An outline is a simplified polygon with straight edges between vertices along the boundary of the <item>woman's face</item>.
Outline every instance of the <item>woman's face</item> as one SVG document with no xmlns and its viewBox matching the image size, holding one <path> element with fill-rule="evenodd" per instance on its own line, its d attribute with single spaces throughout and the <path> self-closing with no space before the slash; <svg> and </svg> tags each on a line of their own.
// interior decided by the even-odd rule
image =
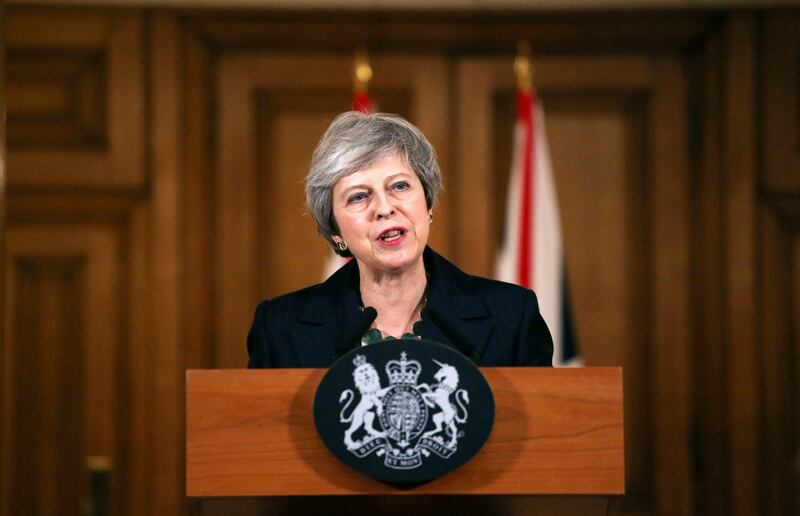
<svg viewBox="0 0 800 516">
<path fill-rule="evenodd" d="M 350 251 L 361 267 L 372 273 L 394 272 L 403 270 L 418 262 L 426 245 L 429 233 L 429 216 L 422 184 L 416 174 L 398 154 L 392 153 L 363 169 L 342 178 L 335 185 L 333 191 L 333 214 L 340 230 L 339 237 L 347 242 Z"/>
</svg>

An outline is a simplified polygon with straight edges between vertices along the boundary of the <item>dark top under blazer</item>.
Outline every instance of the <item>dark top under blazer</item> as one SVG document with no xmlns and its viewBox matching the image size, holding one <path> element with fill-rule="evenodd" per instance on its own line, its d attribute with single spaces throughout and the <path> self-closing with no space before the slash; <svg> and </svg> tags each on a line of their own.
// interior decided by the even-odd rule
<svg viewBox="0 0 800 516">
<path fill-rule="evenodd" d="M 428 279 L 427 306 L 446 316 L 450 336 L 454 334 L 453 329 L 470 340 L 482 366 L 551 366 L 553 350 L 551 335 L 539 312 L 537 300 L 533 291 L 515 285 L 466 274 L 427 247 L 423 255 Z M 335 359 L 335 348 L 357 327 L 361 306 L 357 263 L 352 259 L 325 282 L 259 303 L 247 342 L 250 368 L 282 368 L 329 367 Z M 424 316 L 420 331 L 421 337 L 456 347 L 444 332 Z M 361 345 L 357 338 L 346 346 L 351 348 Z"/>
</svg>

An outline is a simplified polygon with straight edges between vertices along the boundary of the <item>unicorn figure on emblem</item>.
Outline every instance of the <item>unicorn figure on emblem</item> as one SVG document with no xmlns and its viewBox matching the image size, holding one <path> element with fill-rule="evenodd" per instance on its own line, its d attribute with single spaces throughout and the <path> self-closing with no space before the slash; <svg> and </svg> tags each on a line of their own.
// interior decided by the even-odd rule
<svg viewBox="0 0 800 516">
<path fill-rule="evenodd" d="M 432 391 L 424 384 L 419 388 L 426 391 L 421 394 L 427 406 L 431 408 L 439 407 L 439 411 L 432 418 L 435 428 L 423 434 L 423 437 L 431 437 L 443 431 L 448 434 L 450 439 L 446 446 L 453 449 L 457 444 L 457 440 L 459 436 L 456 423 L 462 424 L 466 422 L 468 414 L 465 404 L 469 404 L 469 396 L 467 391 L 463 389 L 457 389 L 459 380 L 458 370 L 451 365 L 432 360 L 441 368 L 435 373 L 434 378 L 438 383 L 433 385 Z M 458 407 L 450 401 L 450 396 L 454 393 Z"/>
</svg>

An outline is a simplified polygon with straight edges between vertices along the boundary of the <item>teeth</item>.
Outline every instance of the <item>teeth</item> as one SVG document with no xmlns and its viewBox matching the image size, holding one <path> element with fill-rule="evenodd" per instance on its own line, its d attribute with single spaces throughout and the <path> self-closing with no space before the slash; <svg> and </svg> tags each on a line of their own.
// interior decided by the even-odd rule
<svg viewBox="0 0 800 516">
<path fill-rule="evenodd" d="M 381 239 L 383 240 L 387 240 L 400 236 L 403 232 L 400 230 L 391 230 L 381 235 Z"/>
</svg>

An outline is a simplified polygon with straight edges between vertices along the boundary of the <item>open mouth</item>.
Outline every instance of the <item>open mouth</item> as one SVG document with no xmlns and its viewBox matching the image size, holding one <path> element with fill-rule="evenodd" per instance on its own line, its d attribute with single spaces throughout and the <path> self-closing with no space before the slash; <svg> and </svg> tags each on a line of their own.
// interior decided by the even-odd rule
<svg viewBox="0 0 800 516">
<path fill-rule="evenodd" d="M 383 232 L 379 236 L 379 240 L 386 242 L 392 242 L 397 240 L 403 237 L 405 233 L 405 230 L 401 228 L 392 228 Z"/>
</svg>

